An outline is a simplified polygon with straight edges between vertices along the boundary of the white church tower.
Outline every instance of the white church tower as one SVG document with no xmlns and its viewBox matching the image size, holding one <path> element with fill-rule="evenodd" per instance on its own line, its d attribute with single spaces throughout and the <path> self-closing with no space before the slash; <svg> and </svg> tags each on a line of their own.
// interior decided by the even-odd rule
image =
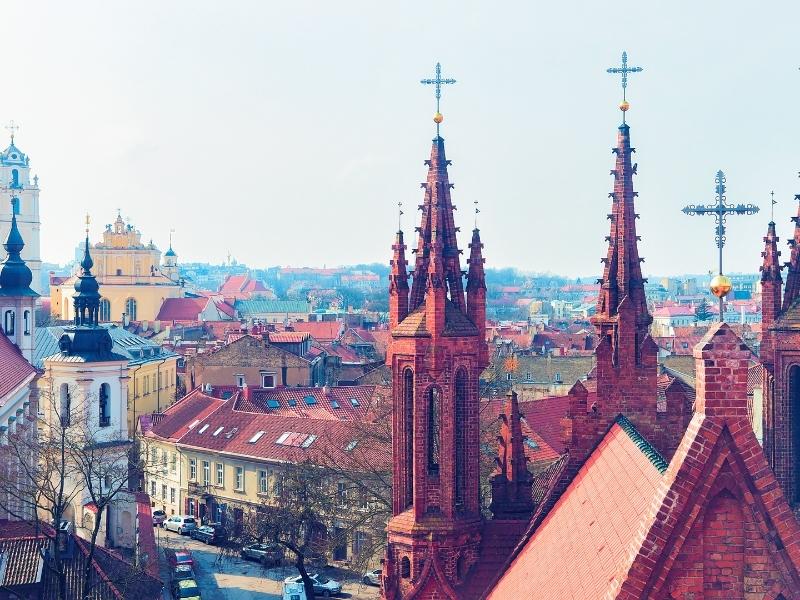
<svg viewBox="0 0 800 600">
<path fill-rule="evenodd" d="M 39 193 L 38 177 L 30 174 L 29 157 L 15 145 L 15 133 L 18 128 L 12 121 L 7 128 L 11 132 L 10 145 L 0 153 L 0 189 L 5 197 L 0 203 L 0 239 L 5 239 L 11 227 L 12 212 L 16 214 L 18 228 L 25 242 L 25 246 L 22 257 L 31 270 L 33 277 L 31 288 L 38 294 L 42 294 L 41 271 Z M 7 203 L 10 198 L 12 203 Z"/>
</svg>

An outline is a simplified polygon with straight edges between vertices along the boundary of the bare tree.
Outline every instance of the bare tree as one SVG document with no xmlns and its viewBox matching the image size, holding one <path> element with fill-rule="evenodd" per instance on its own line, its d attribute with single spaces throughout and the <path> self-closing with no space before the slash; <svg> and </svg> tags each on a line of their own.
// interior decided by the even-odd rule
<svg viewBox="0 0 800 600">
<path fill-rule="evenodd" d="M 39 412 L 38 435 L 23 436 L 8 446 L 9 460 L 4 470 L 0 472 L 0 506 L 15 519 L 34 522 L 38 534 L 48 540 L 52 558 L 44 563 L 48 573 L 57 580 L 58 599 L 64 600 L 68 597 L 67 564 L 64 553 L 70 531 L 61 524 L 82 518 L 75 507 L 82 508 L 82 500 L 89 498 L 96 510 L 87 541 L 88 550 L 80 569 L 82 573 L 81 598 L 91 598 L 92 588 L 101 582 L 93 574 L 95 551 L 103 519 L 112 505 L 120 499 L 127 490 L 129 467 L 125 448 L 129 442 L 116 436 L 106 436 L 104 442 L 98 442 L 97 427 L 88 416 L 87 411 L 92 404 L 90 395 L 82 394 L 75 385 L 58 391 L 58 395 L 45 379 L 45 385 L 39 388 L 38 401 Z M 48 521 L 51 526 L 41 524 L 40 519 Z"/>
</svg>

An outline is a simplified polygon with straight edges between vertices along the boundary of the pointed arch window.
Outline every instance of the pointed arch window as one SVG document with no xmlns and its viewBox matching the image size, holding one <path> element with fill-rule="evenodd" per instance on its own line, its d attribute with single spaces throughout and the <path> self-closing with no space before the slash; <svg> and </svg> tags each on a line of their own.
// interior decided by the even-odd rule
<svg viewBox="0 0 800 600">
<path fill-rule="evenodd" d="M 99 396 L 99 427 L 107 427 L 111 425 L 110 412 L 110 387 L 108 383 L 104 383 L 100 385 Z"/>
<path fill-rule="evenodd" d="M 466 427 L 467 420 L 466 406 L 468 391 L 468 376 L 466 370 L 462 367 L 456 371 L 454 396 L 455 436 L 455 463 L 454 476 L 455 502 L 456 508 L 463 508 L 466 500 Z"/>
<path fill-rule="evenodd" d="M 414 375 L 412 369 L 408 368 L 403 371 L 403 410 L 405 442 L 405 507 L 413 506 L 413 487 L 414 471 L 413 467 L 414 463 L 413 457 L 414 439 L 414 410 L 413 406 L 414 394 Z"/>
<path fill-rule="evenodd" d="M 427 437 L 428 446 L 427 450 L 428 458 L 428 473 L 432 475 L 439 475 L 439 470 L 441 443 L 440 420 L 441 422 L 441 394 L 438 387 L 432 387 L 428 389 L 427 408 L 427 424 L 428 428 Z"/>
<path fill-rule="evenodd" d="M 4 316 L 4 331 L 6 335 L 10 336 L 14 335 L 15 331 L 15 311 L 10 309 L 5 311 Z"/>
<path fill-rule="evenodd" d="M 104 298 L 100 300 L 99 309 L 99 320 L 102 322 L 107 322 L 111 320 L 111 308 L 110 301 Z"/>
<path fill-rule="evenodd" d="M 128 298 L 125 305 L 126 309 L 126 313 L 128 317 L 131 321 L 135 321 L 137 317 L 137 301 L 133 298 Z"/>
</svg>

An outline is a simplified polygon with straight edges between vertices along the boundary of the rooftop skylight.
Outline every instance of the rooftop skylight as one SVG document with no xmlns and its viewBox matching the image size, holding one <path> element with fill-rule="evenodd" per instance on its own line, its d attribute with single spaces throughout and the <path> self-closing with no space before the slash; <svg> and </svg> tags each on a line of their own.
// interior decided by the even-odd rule
<svg viewBox="0 0 800 600">
<path fill-rule="evenodd" d="M 217 436 L 223 431 L 224 427 L 219 427 L 214 431 L 212 435 L 215 436 Z"/>
<path fill-rule="evenodd" d="M 315 397 L 311 395 L 308 395 L 304 397 L 304 402 L 308 405 L 313 405 L 317 403 L 317 402 Z"/>
<path fill-rule="evenodd" d="M 257 442 L 265 433 L 264 431 L 257 431 L 248 441 L 248 442 L 253 444 Z"/>
<path fill-rule="evenodd" d="M 355 407 L 359 407 L 360 405 L 359 401 L 356 398 L 352 397 L 349 400 L 352 406 Z"/>
<path fill-rule="evenodd" d="M 208 424 L 204 424 L 198 431 L 199 435 L 203 433 L 208 429 L 210 425 Z"/>
</svg>

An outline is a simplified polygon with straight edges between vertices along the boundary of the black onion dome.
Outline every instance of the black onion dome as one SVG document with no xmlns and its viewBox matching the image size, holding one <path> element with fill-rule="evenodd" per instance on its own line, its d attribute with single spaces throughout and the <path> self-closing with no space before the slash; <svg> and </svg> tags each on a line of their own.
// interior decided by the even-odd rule
<svg viewBox="0 0 800 600">
<path fill-rule="evenodd" d="M 95 277 L 91 272 L 93 265 L 93 261 L 90 254 L 88 235 L 85 242 L 84 257 L 80 264 L 81 270 L 75 282 L 74 287 L 77 296 L 90 297 L 99 297 L 99 285 Z"/>
<path fill-rule="evenodd" d="M 0 296 L 34 296 L 38 295 L 30 288 L 33 278 L 31 270 L 20 256 L 25 244 L 17 226 L 16 215 L 12 210 L 12 218 L 11 227 L 7 239 L 3 245 L 7 253 L 6 259 L 1 263 L 0 272 Z"/>
</svg>

